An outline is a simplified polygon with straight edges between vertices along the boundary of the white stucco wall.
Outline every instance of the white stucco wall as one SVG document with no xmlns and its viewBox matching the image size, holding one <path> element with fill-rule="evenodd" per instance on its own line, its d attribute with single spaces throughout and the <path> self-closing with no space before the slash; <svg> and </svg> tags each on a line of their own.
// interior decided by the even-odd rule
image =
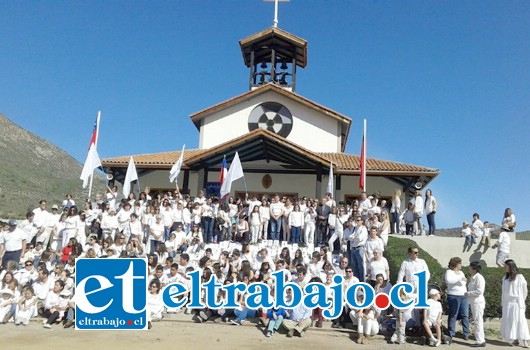
<svg viewBox="0 0 530 350">
<path fill-rule="evenodd" d="M 266 190 L 262 184 L 262 179 L 266 172 L 261 173 L 245 173 L 245 178 L 249 192 L 272 193 L 293 193 L 303 196 L 315 197 L 317 193 L 316 188 L 316 175 L 269 174 L 272 179 L 272 185 Z M 142 189 L 148 186 L 154 189 L 174 189 L 175 185 L 170 183 L 168 177 L 169 171 L 163 170 L 157 170 L 141 177 L 140 182 Z M 391 196 L 398 186 L 393 182 L 387 179 L 380 177 L 367 177 L 368 194 L 378 191 L 384 196 Z M 337 201 L 344 200 L 344 195 L 359 197 L 361 192 L 358 187 L 359 181 L 358 176 L 342 176 L 341 185 L 341 190 L 335 192 Z M 197 195 L 199 188 L 198 172 L 191 172 L 189 179 L 189 187 L 191 195 Z M 245 191 L 244 181 L 241 179 L 233 183 L 231 190 L 232 195 L 237 191 Z M 208 175 L 208 182 L 217 182 L 219 178 L 219 172 L 215 171 L 211 171 Z M 328 181 L 328 176 L 323 176 L 321 186 L 321 194 L 326 193 Z M 184 172 L 182 171 L 179 175 L 178 179 L 179 187 L 183 187 Z M 402 204 L 403 210 L 405 205 L 405 197 L 402 195 Z"/>
<path fill-rule="evenodd" d="M 339 121 L 307 107 L 273 91 L 271 91 L 217 112 L 204 118 L 201 128 L 199 147 L 203 149 L 208 149 L 248 133 L 248 118 L 253 109 L 262 102 L 274 101 L 280 103 L 288 108 L 293 116 L 293 127 L 287 139 L 307 149 L 318 152 L 340 152 L 340 125 Z"/>
</svg>

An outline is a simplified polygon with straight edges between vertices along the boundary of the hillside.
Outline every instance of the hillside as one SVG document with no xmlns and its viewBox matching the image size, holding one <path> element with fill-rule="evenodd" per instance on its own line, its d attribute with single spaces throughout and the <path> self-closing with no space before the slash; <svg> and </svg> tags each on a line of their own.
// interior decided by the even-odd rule
<svg viewBox="0 0 530 350">
<path fill-rule="evenodd" d="M 19 218 L 23 218 L 28 209 L 37 208 L 39 199 L 47 199 L 49 208 L 53 204 L 61 204 L 66 193 L 72 193 L 77 203 L 82 202 L 86 194 L 82 193 L 82 184 L 79 178 L 82 168 L 80 163 L 64 151 L 45 140 L 11 122 L 6 116 L 0 113 L 0 218 L 6 218 L 12 216 Z M 103 179 L 96 177 L 94 182 L 97 189 L 102 190 L 104 185 Z"/>
</svg>

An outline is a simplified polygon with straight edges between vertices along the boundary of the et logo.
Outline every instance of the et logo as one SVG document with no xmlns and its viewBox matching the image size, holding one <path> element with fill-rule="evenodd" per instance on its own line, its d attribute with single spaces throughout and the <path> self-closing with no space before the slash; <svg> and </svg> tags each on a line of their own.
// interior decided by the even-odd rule
<svg viewBox="0 0 530 350">
<path fill-rule="evenodd" d="M 147 294 L 147 259 L 96 259 L 82 258 L 76 260 L 76 286 L 74 299 L 76 306 L 76 329 L 81 330 L 140 330 L 147 329 L 147 310 L 146 306 Z"/>
</svg>

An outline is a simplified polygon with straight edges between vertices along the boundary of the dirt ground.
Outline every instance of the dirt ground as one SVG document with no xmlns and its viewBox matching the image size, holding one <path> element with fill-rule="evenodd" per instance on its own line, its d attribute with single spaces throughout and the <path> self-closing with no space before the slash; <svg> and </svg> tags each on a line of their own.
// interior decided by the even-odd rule
<svg viewBox="0 0 530 350">
<path fill-rule="evenodd" d="M 202 324 L 190 322 L 188 315 L 178 315 L 154 324 L 152 329 L 147 331 L 77 331 L 71 328 L 65 329 L 60 326 L 55 326 L 51 329 L 43 329 L 39 321 L 33 321 L 27 326 L 16 326 L 12 324 L 0 325 L 0 332 L 1 336 L 0 349 L 8 350 L 55 349 L 72 348 L 76 350 L 89 349 L 123 349 L 127 350 L 156 348 L 161 349 L 185 349 L 191 346 L 193 350 L 202 349 L 279 349 L 313 349 L 361 347 L 365 349 L 382 349 L 389 346 L 401 349 L 421 349 L 421 345 L 408 343 L 401 345 L 390 344 L 380 335 L 374 337 L 370 345 L 358 345 L 353 341 L 357 336 L 356 332 L 330 329 L 330 323 L 326 322 L 323 329 L 312 328 L 302 337 L 287 338 L 285 334 L 277 333 L 271 338 L 267 338 L 263 335 L 262 326 L 251 323 L 240 326 L 210 322 Z M 486 328 L 490 329 L 486 336 L 489 348 L 505 349 L 510 345 L 498 339 L 499 320 L 495 320 L 486 323 Z M 475 342 L 456 338 L 450 349 L 467 349 Z M 442 344 L 440 348 L 448 347 Z"/>
</svg>

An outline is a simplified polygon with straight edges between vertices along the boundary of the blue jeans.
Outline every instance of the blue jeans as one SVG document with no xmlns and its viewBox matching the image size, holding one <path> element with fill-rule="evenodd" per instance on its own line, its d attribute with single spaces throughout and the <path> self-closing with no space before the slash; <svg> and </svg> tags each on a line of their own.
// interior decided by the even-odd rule
<svg viewBox="0 0 530 350">
<path fill-rule="evenodd" d="M 354 275 L 358 278 L 360 282 L 364 282 L 365 278 L 364 265 L 364 247 L 355 247 L 357 248 L 352 248 L 350 254 L 350 259 L 352 268 Z"/>
<path fill-rule="evenodd" d="M 204 243 L 208 244 L 209 242 L 210 244 L 213 236 L 213 226 L 214 222 L 213 218 L 209 217 L 203 217 L 202 219 L 203 239 Z"/>
<path fill-rule="evenodd" d="M 276 320 L 275 321 L 272 317 L 269 321 L 267 328 L 267 332 L 271 332 L 272 333 L 276 332 L 279 328 L 283 320 L 283 316 L 278 316 Z"/>
<path fill-rule="evenodd" d="M 272 240 L 279 240 L 280 238 L 280 232 L 282 221 L 280 217 L 278 220 L 276 220 L 272 218 L 270 219 L 271 239 Z"/>
<path fill-rule="evenodd" d="M 301 227 L 296 227 L 292 226 L 291 229 L 291 242 L 294 243 L 300 243 Z"/>
<path fill-rule="evenodd" d="M 165 241 L 168 241 L 170 237 L 171 227 L 168 226 L 164 226 L 164 237 Z"/>
<path fill-rule="evenodd" d="M 451 295 L 447 295 L 447 300 L 449 308 L 448 323 L 448 331 L 450 337 L 454 337 L 456 332 L 455 331 L 456 322 L 459 318 L 462 322 L 462 328 L 464 337 L 469 337 L 469 306 L 467 298 L 464 296 Z"/>
<path fill-rule="evenodd" d="M 236 317 L 237 320 L 240 321 L 245 320 L 249 317 L 254 318 L 256 314 L 256 310 L 248 309 L 249 308 L 244 308 L 241 311 L 237 309 L 234 310 Z"/>
<path fill-rule="evenodd" d="M 435 213 L 433 212 L 429 214 L 427 214 L 427 220 L 429 228 L 429 235 L 435 235 L 436 226 L 435 223 Z"/>
<path fill-rule="evenodd" d="M 395 212 L 391 213 L 391 234 L 399 234 L 399 229 L 400 231 L 399 225 L 400 227 L 399 220 L 399 216 L 400 216 L 398 212 Z"/>
</svg>

